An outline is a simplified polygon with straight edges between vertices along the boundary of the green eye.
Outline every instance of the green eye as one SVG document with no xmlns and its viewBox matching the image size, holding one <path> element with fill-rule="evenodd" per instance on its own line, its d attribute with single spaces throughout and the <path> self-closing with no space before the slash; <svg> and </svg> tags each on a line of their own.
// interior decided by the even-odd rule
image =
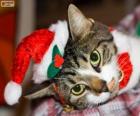
<svg viewBox="0 0 140 116">
<path fill-rule="evenodd" d="M 99 66 L 100 60 L 101 62 L 101 57 L 99 52 L 96 50 L 95 50 L 91 53 L 90 58 L 91 64 L 96 67 L 98 64 Z"/>
<path fill-rule="evenodd" d="M 81 84 L 79 84 L 75 85 L 73 88 L 72 86 L 71 92 L 73 95 L 78 96 L 85 92 L 85 85 Z"/>
</svg>

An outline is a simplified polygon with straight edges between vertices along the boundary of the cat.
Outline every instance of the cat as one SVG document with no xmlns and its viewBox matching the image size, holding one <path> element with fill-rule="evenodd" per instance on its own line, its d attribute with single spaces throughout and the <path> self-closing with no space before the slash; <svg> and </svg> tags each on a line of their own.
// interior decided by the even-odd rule
<svg viewBox="0 0 140 116">
<path fill-rule="evenodd" d="M 97 21 L 95 21 L 91 18 L 87 18 L 77 7 L 70 3 L 68 10 L 68 16 L 69 28 L 70 34 L 69 39 L 65 48 L 64 58 L 65 60 L 63 65 L 60 71 L 53 80 L 52 78 L 51 83 L 47 86 L 43 86 L 36 90 L 36 89 L 30 92 L 26 96 L 27 98 L 32 99 L 49 96 L 53 96 L 55 99 L 59 100 L 64 105 L 68 105 L 73 107 L 76 109 L 83 109 L 91 107 L 105 103 L 116 96 L 129 90 L 137 85 L 139 81 L 140 71 L 139 72 L 140 62 L 140 41 L 116 30 L 111 32 L 109 31 L 109 27 Z M 128 52 L 130 56 L 130 59 L 133 65 L 133 71 L 127 86 L 120 90 L 119 89 L 119 83 L 122 74 L 118 67 L 117 63 L 117 59 L 118 53 Z M 113 82 L 110 88 L 109 86 Z M 48 82 L 44 82 L 43 84 Z"/>
</svg>

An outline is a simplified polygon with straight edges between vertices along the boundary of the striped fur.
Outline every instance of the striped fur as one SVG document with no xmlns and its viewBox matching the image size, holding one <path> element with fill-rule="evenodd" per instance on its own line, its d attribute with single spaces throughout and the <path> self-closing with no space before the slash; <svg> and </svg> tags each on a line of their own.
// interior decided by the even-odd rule
<svg viewBox="0 0 140 116">
<path fill-rule="evenodd" d="M 27 97 L 31 99 L 44 96 L 49 96 L 53 95 L 56 99 L 61 99 L 59 98 L 58 98 L 58 93 L 61 94 L 64 97 L 65 103 L 73 106 L 78 109 L 82 109 L 88 107 L 95 106 L 103 103 L 107 101 L 112 97 L 116 95 L 116 93 L 112 93 L 112 91 L 109 91 L 107 85 L 114 77 L 116 81 L 116 82 L 114 86 L 116 87 L 117 85 L 119 73 L 116 62 L 117 47 L 115 45 L 112 34 L 109 32 L 108 27 L 96 21 L 87 18 L 83 15 L 79 9 L 72 5 L 71 4 L 68 10 L 69 16 L 68 14 L 69 20 L 70 34 L 68 42 L 64 51 L 64 58 L 65 60 L 61 70 L 54 80 L 52 80 L 52 84 L 51 84 L 47 87 L 46 88 L 48 89 L 40 89 L 42 90 L 36 92 L 29 95 Z M 73 87 L 77 87 L 75 92 L 79 91 L 79 86 L 80 84 L 81 86 L 80 90 L 84 90 L 78 95 L 76 95 L 72 92 L 76 89 Z M 57 94 L 54 90 L 53 87 L 52 87 L 54 83 L 56 84 L 58 88 L 58 92 Z M 99 63 L 95 65 L 96 61 L 93 62 L 94 59 L 95 61 L 98 55 L 98 60 L 100 56 L 100 61 Z M 82 20 L 82 23 L 78 23 L 79 19 Z M 43 92 L 44 94 L 41 93 Z"/>
</svg>

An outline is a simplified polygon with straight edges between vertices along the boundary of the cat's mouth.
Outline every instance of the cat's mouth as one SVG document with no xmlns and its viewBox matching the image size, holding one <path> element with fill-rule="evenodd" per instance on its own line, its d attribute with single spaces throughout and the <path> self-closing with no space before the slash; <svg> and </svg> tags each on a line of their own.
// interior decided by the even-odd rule
<svg viewBox="0 0 140 116">
<path fill-rule="evenodd" d="M 122 81 L 123 77 L 123 74 L 120 70 L 119 73 L 119 80 L 117 82 L 115 78 L 112 78 L 112 79 L 107 85 L 109 92 L 114 93 L 114 92 L 118 92 L 119 90 L 119 82 Z"/>
<path fill-rule="evenodd" d="M 119 91 L 119 87 L 116 83 L 116 81 L 114 77 L 107 85 L 109 92 L 114 93 L 114 92 L 118 92 Z"/>
</svg>

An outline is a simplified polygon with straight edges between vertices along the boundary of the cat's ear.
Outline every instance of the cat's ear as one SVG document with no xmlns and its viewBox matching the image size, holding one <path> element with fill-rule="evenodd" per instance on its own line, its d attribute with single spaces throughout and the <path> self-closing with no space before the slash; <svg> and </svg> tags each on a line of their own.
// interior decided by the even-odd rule
<svg viewBox="0 0 140 116">
<path fill-rule="evenodd" d="M 56 94 L 54 90 L 53 83 L 49 85 L 48 84 L 47 85 L 45 81 L 43 84 L 33 85 L 35 86 L 31 88 L 28 92 L 28 93 L 25 94 L 24 97 L 29 99 L 33 99 L 40 98 L 46 96 L 54 96 Z"/>
<path fill-rule="evenodd" d="M 85 16 L 75 5 L 71 4 L 70 3 L 68 10 L 68 17 L 70 29 L 71 34 L 73 38 L 74 39 L 81 38 L 86 35 L 86 34 L 90 32 L 91 29 L 94 24 L 94 20 L 90 18 L 86 18 Z"/>
</svg>

